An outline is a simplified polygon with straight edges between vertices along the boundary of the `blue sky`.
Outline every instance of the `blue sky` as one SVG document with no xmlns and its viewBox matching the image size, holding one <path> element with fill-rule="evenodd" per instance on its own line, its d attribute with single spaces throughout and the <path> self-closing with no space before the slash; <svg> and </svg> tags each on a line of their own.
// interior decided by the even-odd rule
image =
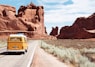
<svg viewBox="0 0 95 67">
<path fill-rule="evenodd" d="M 52 27 L 53 25 L 53 27 L 57 26 L 61 27 L 66 25 L 70 25 L 74 22 L 77 17 L 87 17 L 93 13 L 95 12 L 95 0 L 0 0 L 0 4 L 6 4 L 16 7 L 18 10 L 19 6 L 24 5 L 26 5 L 30 3 L 31 2 L 32 2 L 37 5 L 43 5 L 45 9 L 44 8 L 45 12 L 45 25 L 47 28 L 47 30 L 49 33 Z"/>
</svg>

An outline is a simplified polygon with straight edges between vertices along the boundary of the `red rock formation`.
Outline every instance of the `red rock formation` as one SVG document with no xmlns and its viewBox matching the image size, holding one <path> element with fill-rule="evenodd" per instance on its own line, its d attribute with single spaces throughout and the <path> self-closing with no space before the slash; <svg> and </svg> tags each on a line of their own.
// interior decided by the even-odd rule
<svg viewBox="0 0 95 67">
<path fill-rule="evenodd" d="M 6 11 L 7 9 L 8 13 L 10 13 L 15 14 L 16 12 L 16 11 L 15 7 L 10 6 L 6 5 L 0 5 L 0 16 L 3 16 L 3 11 L 5 10 Z"/>
<path fill-rule="evenodd" d="M 56 28 L 52 27 L 52 32 L 51 30 L 50 35 L 55 36 L 59 35 L 58 34 L 58 27 L 54 27 Z"/>
<path fill-rule="evenodd" d="M 47 31 L 45 26 L 45 32 L 47 35 Z"/>
<path fill-rule="evenodd" d="M 71 26 L 66 26 L 61 28 L 60 33 L 58 36 L 59 39 L 64 39 L 62 38 L 71 39 L 77 38 L 78 39 L 91 38 L 95 37 L 95 33 L 91 33 L 86 31 L 87 30 L 91 30 L 95 29 L 95 13 L 93 14 L 87 18 L 83 17 L 77 18 L 73 25 Z"/>
<path fill-rule="evenodd" d="M 26 35 L 30 36 L 29 35 L 32 37 L 32 35 L 36 34 L 45 35 L 46 33 L 45 34 L 46 30 L 45 32 L 44 21 L 44 10 L 43 6 L 37 6 L 32 3 L 26 6 L 21 6 L 18 11 L 18 13 L 16 16 L 16 11 L 15 7 L 13 7 L 6 5 L 0 5 L 0 31 L 5 30 L 17 30 L 28 31 L 32 31 L 34 32 L 29 34 L 30 35 L 26 34 Z"/>
<path fill-rule="evenodd" d="M 21 6 L 19 10 L 18 11 L 18 15 L 17 15 L 20 19 L 21 21 L 22 19 L 22 23 L 23 21 L 25 25 L 28 26 L 28 31 L 35 31 L 40 34 L 45 34 L 44 20 L 44 10 L 43 6 L 36 6 L 32 3 L 27 6 Z"/>
<path fill-rule="evenodd" d="M 0 30 L 26 30 L 28 28 L 24 25 L 23 24 L 23 23 L 19 21 L 19 19 L 15 16 L 16 12 L 15 8 L 10 6 L 6 6 L 8 5 L 4 6 L 6 5 L 0 5 Z"/>
</svg>

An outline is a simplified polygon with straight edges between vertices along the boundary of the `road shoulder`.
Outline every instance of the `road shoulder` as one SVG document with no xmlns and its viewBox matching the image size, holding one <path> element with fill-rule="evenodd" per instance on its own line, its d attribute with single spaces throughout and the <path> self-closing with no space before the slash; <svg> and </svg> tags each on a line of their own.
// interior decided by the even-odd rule
<svg viewBox="0 0 95 67">
<path fill-rule="evenodd" d="M 34 56 L 34 59 L 31 67 L 73 67 L 68 65 L 67 65 L 64 63 L 60 61 L 55 57 L 50 54 L 49 54 L 42 49 L 38 46 Z"/>
</svg>

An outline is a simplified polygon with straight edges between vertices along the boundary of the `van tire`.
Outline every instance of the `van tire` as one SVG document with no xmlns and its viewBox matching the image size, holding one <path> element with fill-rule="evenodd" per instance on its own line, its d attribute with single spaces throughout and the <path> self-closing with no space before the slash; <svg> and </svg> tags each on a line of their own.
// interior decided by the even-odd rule
<svg viewBox="0 0 95 67">
<path fill-rule="evenodd" d="M 27 52 L 27 49 L 24 51 Z"/>
<path fill-rule="evenodd" d="M 25 54 L 25 50 L 24 52 L 21 53 Z"/>
<path fill-rule="evenodd" d="M 10 54 L 8 53 L 10 52 L 6 52 L 6 55 Z"/>
</svg>

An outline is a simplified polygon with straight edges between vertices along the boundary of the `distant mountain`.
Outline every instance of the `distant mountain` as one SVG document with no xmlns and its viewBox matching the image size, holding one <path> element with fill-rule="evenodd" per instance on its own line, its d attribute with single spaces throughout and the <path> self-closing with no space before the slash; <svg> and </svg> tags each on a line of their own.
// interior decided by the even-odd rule
<svg viewBox="0 0 95 67">
<path fill-rule="evenodd" d="M 87 18 L 83 17 L 81 17 L 77 18 L 73 24 L 71 25 L 73 26 L 65 26 L 60 29 L 60 32 L 58 36 L 56 37 L 59 39 L 82 39 L 91 38 L 95 38 L 95 13 L 92 14 L 92 15 Z"/>
<path fill-rule="evenodd" d="M 59 39 L 64 39 L 62 38 L 71 39 L 75 39 L 73 38 L 79 39 L 92 38 L 94 38 L 95 37 L 95 33 L 89 32 L 87 31 L 92 30 L 94 31 L 95 29 L 95 13 L 92 14 L 92 15 L 87 18 L 83 17 L 81 17 L 77 18 L 72 26 L 66 26 L 61 28 L 60 33 L 58 36 Z"/>
</svg>

